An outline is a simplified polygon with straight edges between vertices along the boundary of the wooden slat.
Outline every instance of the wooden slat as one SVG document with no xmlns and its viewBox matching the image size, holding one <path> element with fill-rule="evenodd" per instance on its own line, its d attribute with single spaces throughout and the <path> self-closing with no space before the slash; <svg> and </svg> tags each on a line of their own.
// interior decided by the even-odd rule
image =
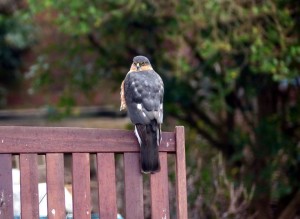
<svg viewBox="0 0 300 219">
<path fill-rule="evenodd" d="M 48 219 L 60 219 L 65 217 L 65 204 L 64 181 L 64 159 L 63 154 L 53 154 L 49 153 L 51 154 L 46 154 L 46 166 L 47 188 L 47 193 L 48 215 Z"/>
<path fill-rule="evenodd" d="M 20 167 L 21 183 L 20 181 L 21 187 L 21 215 L 22 219 L 29 219 L 38 218 L 39 216 L 39 207 L 38 184 L 38 169 L 37 154 L 20 154 Z"/>
<path fill-rule="evenodd" d="M 13 218 L 13 202 L 12 175 L 12 155 L 10 154 L 0 154 L 0 219 L 4 219 Z"/>
<path fill-rule="evenodd" d="M 73 205 L 73 212 L 74 218 L 81 219 L 90 219 L 91 217 L 91 208 L 90 204 L 91 200 L 90 191 L 90 173 L 89 158 L 89 154 L 87 153 L 73 153 L 72 160 L 72 177 Z"/>
<path fill-rule="evenodd" d="M 117 212 L 116 189 L 115 165 L 114 153 L 98 153 L 97 156 L 97 170 L 99 194 L 99 210 L 100 218 L 112 219 L 116 219 L 117 217 Z"/>
<path fill-rule="evenodd" d="M 185 152 L 185 140 L 184 127 L 180 126 L 175 128 L 177 129 L 175 130 L 176 134 L 176 183 L 177 203 L 177 218 L 180 219 L 184 219 L 188 218 L 187 207 L 187 196 L 186 177 L 186 173 Z"/>
<path fill-rule="evenodd" d="M 159 218 L 168 219 L 170 218 L 169 206 L 169 202 L 168 179 L 167 157 L 167 153 L 163 152 L 159 153 L 160 159 L 161 168 L 160 172 L 153 174 L 150 177 L 151 199 L 151 214 L 153 219 Z"/>
<path fill-rule="evenodd" d="M 124 153 L 124 167 L 125 189 L 125 214 L 126 214 L 125 218 L 144 218 L 143 192 L 143 183 L 142 176 L 140 168 L 139 153 Z"/>
<path fill-rule="evenodd" d="M 109 130 L 90 128 L 47 127 L 32 127 L 10 126 L 0 126 L 0 153 L 61 153 L 66 152 L 68 153 L 81 152 L 85 153 L 90 152 L 139 152 L 139 148 L 138 143 L 133 131 L 117 130 Z M 175 152 L 175 137 L 174 133 L 164 132 L 162 136 L 162 142 L 159 148 L 162 151 Z"/>
</svg>

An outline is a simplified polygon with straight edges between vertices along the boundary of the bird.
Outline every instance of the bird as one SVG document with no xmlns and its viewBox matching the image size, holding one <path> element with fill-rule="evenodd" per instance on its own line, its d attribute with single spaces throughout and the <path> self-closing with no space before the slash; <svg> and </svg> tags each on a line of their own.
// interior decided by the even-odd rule
<svg viewBox="0 0 300 219">
<path fill-rule="evenodd" d="M 120 110 L 127 109 L 128 114 L 131 121 L 134 124 L 135 128 L 134 132 L 140 145 L 140 154 L 141 172 L 147 174 L 152 174 L 160 171 L 159 148 L 162 138 L 161 125 L 163 122 L 163 108 L 164 84 L 162 79 L 159 74 L 154 71 L 148 58 L 140 55 L 134 57 L 130 69 L 121 85 L 121 90 L 120 94 L 121 98 L 121 103 Z"/>
</svg>

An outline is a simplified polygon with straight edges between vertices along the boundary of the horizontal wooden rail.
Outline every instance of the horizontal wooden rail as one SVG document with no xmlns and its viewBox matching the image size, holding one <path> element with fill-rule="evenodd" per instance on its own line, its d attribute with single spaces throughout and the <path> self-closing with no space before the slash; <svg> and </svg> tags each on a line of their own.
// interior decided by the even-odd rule
<svg viewBox="0 0 300 219">
<path fill-rule="evenodd" d="M 110 130 L 91 128 L 50 127 L 35 127 L 13 126 L 0 126 L 0 153 L 78 153 L 119 152 L 139 152 L 139 148 L 138 143 L 133 131 L 117 130 Z M 174 132 L 163 132 L 162 137 L 162 142 L 160 146 L 160 151 L 167 152 L 175 152 L 175 142 L 176 140 Z"/>
</svg>

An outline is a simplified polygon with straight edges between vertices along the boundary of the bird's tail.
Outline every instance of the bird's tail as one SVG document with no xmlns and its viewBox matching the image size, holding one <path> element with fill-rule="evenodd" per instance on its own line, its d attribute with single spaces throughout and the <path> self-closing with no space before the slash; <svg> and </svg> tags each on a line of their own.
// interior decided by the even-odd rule
<svg viewBox="0 0 300 219">
<path fill-rule="evenodd" d="M 146 125 L 136 124 L 136 129 L 135 134 L 136 134 L 140 144 L 141 167 L 141 171 L 144 173 L 154 173 L 159 171 L 160 169 L 159 153 L 159 149 L 158 147 L 160 143 L 161 135 L 160 125 L 158 124 L 157 124 L 156 120 L 152 120 L 150 124 Z"/>
</svg>

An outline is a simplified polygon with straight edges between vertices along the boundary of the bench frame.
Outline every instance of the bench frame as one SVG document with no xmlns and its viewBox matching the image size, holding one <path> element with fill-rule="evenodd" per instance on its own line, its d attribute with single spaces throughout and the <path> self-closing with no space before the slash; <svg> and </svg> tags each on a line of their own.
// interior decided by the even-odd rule
<svg viewBox="0 0 300 219">
<path fill-rule="evenodd" d="M 65 218 L 64 191 L 64 153 L 72 153 L 72 171 L 73 215 L 75 219 L 91 219 L 90 192 L 90 153 L 95 153 L 97 158 L 97 172 L 99 203 L 99 212 L 100 218 L 115 219 L 117 214 L 115 164 L 115 153 L 121 153 L 124 157 L 124 168 L 125 218 L 144 218 L 143 189 L 143 177 L 140 172 L 139 153 L 139 146 L 137 140 L 132 131 L 89 128 L 45 127 L 0 126 L 0 219 L 6 219 L 13 218 L 12 164 L 12 155 L 19 155 L 21 186 L 21 219 L 31 219 L 39 217 L 38 183 L 38 169 L 37 154 L 46 155 L 46 171 L 48 214 L 48 219 Z M 163 132 L 160 150 L 161 171 L 150 176 L 151 200 L 151 214 L 154 219 L 159 218 L 166 219 L 170 218 L 169 205 L 168 176 L 167 153 L 175 154 L 176 166 L 176 202 L 178 219 L 187 219 L 187 204 L 184 127 L 180 126 L 175 128 L 175 132 Z"/>
</svg>

